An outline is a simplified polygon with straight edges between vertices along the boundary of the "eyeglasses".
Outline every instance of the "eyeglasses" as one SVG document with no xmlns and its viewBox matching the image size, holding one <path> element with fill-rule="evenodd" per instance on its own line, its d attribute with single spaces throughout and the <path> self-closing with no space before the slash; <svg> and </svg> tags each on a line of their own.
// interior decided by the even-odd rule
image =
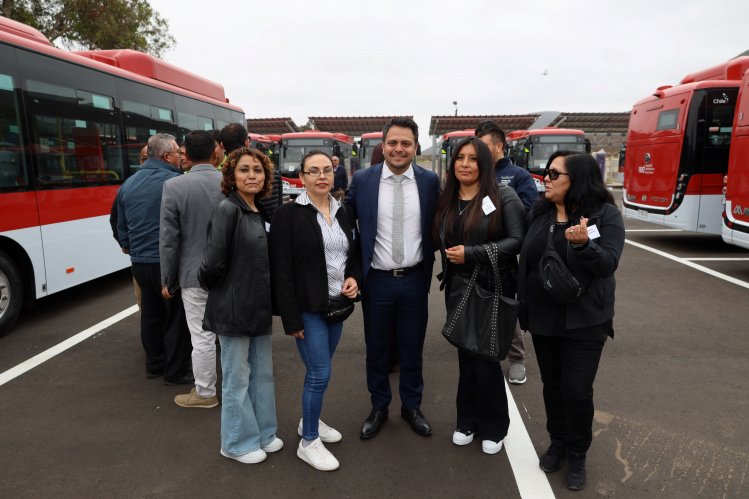
<svg viewBox="0 0 749 499">
<path fill-rule="evenodd" d="M 545 176 L 547 176 L 553 181 L 558 179 L 560 175 L 569 175 L 569 173 L 565 172 L 561 172 L 555 169 L 546 169 L 545 172 Z"/>
<path fill-rule="evenodd" d="M 333 169 L 331 168 L 325 168 L 322 170 L 320 170 L 316 168 L 313 168 L 308 171 L 302 173 L 307 175 L 313 178 L 317 178 L 318 177 L 322 174 L 328 176 L 333 175 Z"/>
</svg>

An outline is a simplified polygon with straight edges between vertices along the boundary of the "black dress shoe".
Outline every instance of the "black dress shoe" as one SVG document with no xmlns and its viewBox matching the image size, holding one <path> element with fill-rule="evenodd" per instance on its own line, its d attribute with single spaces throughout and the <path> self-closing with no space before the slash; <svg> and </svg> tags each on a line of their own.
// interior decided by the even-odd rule
<svg viewBox="0 0 749 499">
<path fill-rule="evenodd" d="M 429 423 L 423 414 L 419 409 L 411 409 L 401 408 L 401 417 L 408 422 L 414 432 L 423 436 L 430 436 L 432 431 Z"/>
<path fill-rule="evenodd" d="M 147 371 L 146 374 L 146 378 L 148 379 L 152 379 L 157 378 L 163 376 L 163 370 L 161 371 Z"/>
<path fill-rule="evenodd" d="M 193 384 L 195 380 L 194 380 L 193 376 L 185 376 L 180 378 L 168 379 L 165 378 L 164 384 L 168 386 L 180 385 L 187 384 Z"/>
<path fill-rule="evenodd" d="M 368 439 L 372 438 L 378 434 L 383 424 L 388 418 L 388 409 L 373 409 L 363 424 L 360 435 L 361 439 Z"/>
</svg>

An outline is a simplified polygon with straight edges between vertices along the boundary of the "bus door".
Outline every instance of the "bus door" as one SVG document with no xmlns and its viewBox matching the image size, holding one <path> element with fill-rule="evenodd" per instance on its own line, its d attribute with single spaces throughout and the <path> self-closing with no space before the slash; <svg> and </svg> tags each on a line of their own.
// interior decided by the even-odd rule
<svg viewBox="0 0 749 499">
<path fill-rule="evenodd" d="M 733 124 L 738 88 L 720 89 L 695 90 L 685 132 L 684 151 L 680 168 L 680 175 L 689 175 L 690 179 L 686 189 L 685 197 L 696 196 L 696 224 L 691 230 L 716 234 L 720 234 L 721 226 L 723 177 L 727 172 Z"/>
<path fill-rule="evenodd" d="M 725 218 L 730 223 L 729 227 L 723 226 L 723 240 L 728 243 L 735 244 L 749 249 L 749 72 L 744 78 L 739 96 L 739 100 L 729 160 L 726 190 Z"/>
</svg>

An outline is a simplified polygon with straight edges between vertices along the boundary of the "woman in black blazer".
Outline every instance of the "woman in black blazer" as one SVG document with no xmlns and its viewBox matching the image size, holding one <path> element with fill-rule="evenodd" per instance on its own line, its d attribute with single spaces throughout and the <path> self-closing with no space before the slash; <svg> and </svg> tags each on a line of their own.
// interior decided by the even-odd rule
<svg viewBox="0 0 749 499">
<path fill-rule="evenodd" d="M 339 432 L 320 421 L 323 397 L 330 378 L 332 357 L 342 333 L 342 323 L 325 320 L 332 300 L 352 300 L 358 297 L 360 276 L 355 226 L 345 207 L 329 194 L 333 184 L 333 168 L 330 156 L 320 151 L 310 151 L 302 160 L 300 173 L 305 190 L 294 202 L 283 205 L 275 213 L 271 230 L 271 272 L 274 297 L 286 334 L 295 337 L 298 350 L 307 370 L 302 400 L 303 416 L 298 429 L 301 439 L 297 452 L 297 456 L 318 470 L 329 471 L 339 468 L 338 460 L 325 448 L 323 442 L 338 442 L 342 437 Z"/>
</svg>

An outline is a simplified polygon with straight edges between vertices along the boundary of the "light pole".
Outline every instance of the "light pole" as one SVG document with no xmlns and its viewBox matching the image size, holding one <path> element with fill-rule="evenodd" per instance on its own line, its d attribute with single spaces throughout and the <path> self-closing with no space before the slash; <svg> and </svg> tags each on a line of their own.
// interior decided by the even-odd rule
<svg viewBox="0 0 749 499">
<path fill-rule="evenodd" d="M 455 106 L 455 114 L 456 118 L 458 114 L 458 106 L 457 108 L 458 103 L 457 101 L 453 101 L 453 105 Z"/>
</svg>

